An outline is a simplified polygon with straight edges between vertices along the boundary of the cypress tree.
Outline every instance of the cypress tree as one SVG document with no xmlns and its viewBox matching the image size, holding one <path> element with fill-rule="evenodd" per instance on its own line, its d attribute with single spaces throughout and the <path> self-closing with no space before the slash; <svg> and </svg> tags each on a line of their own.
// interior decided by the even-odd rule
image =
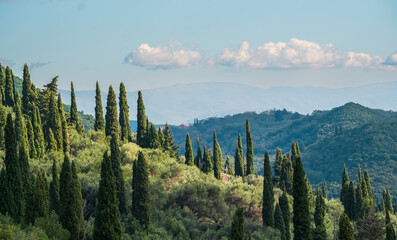
<svg viewBox="0 0 397 240">
<path fill-rule="evenodd" d="M 362 178 L 361 186 L 363 195 L 362 208 L 363 213 L 361 214 L 364 216 L 366 216 L 371 206 L 370 203 L 370 196 L 368 192 L 367 185 L 366 187 L 366 182 L 364 178 Z"/>
<path fill-rule="evenodd" d="M 354 184 L 351 180 L 348 186 L 348 189 L 345 196 L 345 203 L 346 205 L 344 206 L 346 214 L 347 214 L 350 219 L 355 219 L 356 207 L 356 195 L 355 191 Z"/>
<path fill-rule="evenodd" d="M 235 212 L 231 226 L 230 239 L 233 240 L 243 240 L 244 238 L 244 221 L 243 208 L 238 208 Z"/>
<path fill-rule="evenodd" d="M 73 82 L 71 82 L 71 102 L 70 113 L 70 117 L 69 122 L 76 127 L 77 127 L 79 123 L 78 118 L 78 113 L 76 99 L 74 89 Z"/>
<path fill-rule="evenodd" d="M 199 169 L 200 167 L 200 166 L 202 163 L 202 156 L 201 149 L 199 141 L 199 137 L 197 137 L 197 153 L 195 158 L 194 159 L 194 163 Z"/>
<path fill-rule="evenodd" d="M 51 210 L 55 211 L 55 213 L 59 214 L 60 200 L 60 195 L 59 190 L 60 192 L 60 186 L 56 164 L 55 159 L 53 160 L 52 171 L 52 180 L 50 183 L 49 193 L 50 207 Z"/>
<path fill-rule="evenodd" d="M 151 138 L 150 125 L 148 117 L 146 115 L 146 131 L 145 142 L 144 146 L 146 147 L 150 147 Z"/>
<path fill-rule="evenodd" d="M 202 167 L 201 169 L 203 173 L 209 173 L 213 170 L 212 161 L 212 154 L 208 149 L 207 151 L 205 144 L 204 147 L 204 155 L 203 160 Z"/>
<path fill-rule="evenodd" d="M 161 147 L 161 146 L 158 135 L 156 128 L 154 124 L 150 124 L 150 132 L 149 147 L 153 149 L 156 149 Z"/>
<path fill-rule="evenodd" d="M 242 142 L 240 134 L 239 133 L 235 154 L 235 172 L 236 176 L 243 176 L 245 175 L 244 170 L 244 164 L 243 153 L 243 149 Z"/>
<path fill-rule="evenodd" d="M 274 195 L 272 183 L 270 162 L 267 152 L 265 153 L 264 164 L 264 172 L 263 191 L 263 195 L 262 200 L 263 198 L 262 213 L 262 217 L 263 223 L 265 226 L 269 226 L 274 227 Z"/>
<path fill-rule="evenodd" d="M 31 109 L 32 104 L 34 101 L 35 90 L 33 89 L 32 88 L 32 84 L 31 82 L 29 70 L 27 64 L 25 64 L 24 67 L 23 73 L 22 92 L 22 110 L 24 114 L 29 115 L 31 114 L 32 107 Z"/>
<path fill-rule="evenodd" d="M 118 134 L 114 133 L 113 132 L 110 144 L 111 152 L 111 157 L 110 155 L 112 170 L 113 174 L 114 174 L 116 186 L 116 194 L 118 201 L 118 208 L 120 212 L 121 216 L 122 215 L 127 213 L 126 206 L 126 197 L 124 181 L 123 173 L 121 167 L 121 156 L 119 139 Z"/>
<path fill-rule="evenodd" d="M 356 210 L 355 215 L 356 219 L 360 219 L 365 216 L 364 215 L 363 202 L 365 201 L 362 190 L 361 171 L 360 165 L 358 168 L 358 176 L 356 192 Z"/>
<path fill-rule="evenodd" d="M 346 208 L 348 204 L 347 203 L 347 199 L 346 197 L 349 191 L 349 178 L 348 173 L 346 169 L 346 166 L 344 166 L 344 168 L 342 176 L 342 186 L 340 194 L 340 199 L 345 208 Z"/>
<path fill-rule="evenodd" d="M 35 188 L 34 202 L 35 208 L 35 219 L 48 216 L 49 207 L 47 191 L 47 186 L 44 174 L 43 172 L 39 172 L 36 177 Z"/>
<path fill-rule="evenodd" d="M 6 108 L 0 104 L 0 150 L 4 150 L 5 148 L 5 133 L 4 129 L 6 124 L 7 112 Z M 1 103 L 1 99 L 0 101 Z"/>
<path fill-rule="evenodd" d="M 4 100 L 5 94 L 6 78 L 6 77 L 3 66 L 2 66 L 0 62 L 0 96 L 1 94 L 0 102 L 1 104 L 5 104 L 5 98 Z"/>
<path fill-rule="evenodd" d="M 7 66 L 6 69 L 6 79 L 4 93 L 5 102 L 4 103 L 5 106 L 14 107 L 14 93 L 15 95 L 14 87 L 13 74 L 11 69 Z"/>
<path fill-rule="evenodd" d="M 105 118 L 106 122 L 105 129 L 106 136 L 110 136 L 114 133 L 118 133 L 119 131 L 118 126 L 117 111 L 117 107 L 116 96 L 114 91 L 111 85 L 110 85 L 107 97 L 107 102 Z"/>
<path fill-rule="evenodd" d="M 323 179 L 321 188 L 322 194 L 325 199 L 328 199 L 328 195 L 327 186 L 325 179 Z"/>
<path fill-rule="evenodd" d="M 390 194 L 389 189 L 384 189 L 383 194 L 382 200 L 383 206 L 383 211 L 389 210 L 388 211 L 393 213 L 394 211 L 394 209 L 392 203 L 392 199 Z"/>
<path fill-rule="evenodd" d="M 285 223 L 283 218 L 283 214 L 279 204 L 277 202 L 274 214 L 275 228 L 279 230 L 281 234 L 281 240 L 286 240 L 286 236 Z"/>
<path fill-rule="evenodd" d="M 282 196 L 279 199 L 279 204 L 283 214 L 283 217 L 285 225 L 285 238 L 286 240 L 290 240 L 291 239 L 290 228 L 290 217 L 291 219 L 290 213 L 288 196 L 287 196 L 286 192 L 283 192 Z"/>
<path fill-rule="evenodd" d="M 13 122 L 11 112 L 7 116 L 7 123 L 5 129 L 5 156 L 4 163 L 5 165 L 8 184 L 7 185 L 8 190 L 7 199 L 8 207 L 7 211 L 14 220 L 15 222 L 20 223 L 22 219 L 23 213 L 22 211 L 23 207 L 23 190 L 21 172 L 17 152 L 17 148 L 16 139 L 15 135 Z"/>
<path fill-rule="evenodd" d="M 325 219 L 325 213 L 326 209 L 325 202 L 321 193 L 320 189 L 317 189 L 316 204 L 314 215 L 315 228 L 313 231 L 313 239 L 316 240 L 325 240 L 327 239 L 325 222 L 324 217 Z"/>
<path fill-rule="evenodd" d="M 227 169 L 227 174 L 230 175 L 234 175 L 234 173 L 230 158 L 228 155 L 226 158 L 225 165 L 225 169 Z"/>
<path fill-rule="evenodd" d="M 308 192 L 308 188 L 305 174 L 301 160 L 299 155 L 295 161 L 294 167 L 293 182 L 293 198 L 294 196 L 293 206 L 294 218 L 293 216 L 294 230 L 294 240 L 308 240 L 312 239 L 309 206 Z"/>
<path fill-rule="evenodd" d="M 375 204 L 374 193 L 371 183 L 368 171 L 366 171 L 364 172 L 364 176 L 363 180 L 365 181 L 368 193 L 369 202 L 371 206 L 374 206 Z"/>
<path fill-rule="evenodd" d="M 70 152 L 69 140 L 68 127 L 67 123 L 63 109 L 63 105 L 60 93 L 58 93 L 58 109 L 61 123 L 62 129 L 62 141 L 63 139 L 62 147 L 63 145 L 63 150 L 65 154 Z"/>
<path fill-rule="evenodd" d="M 150 204 L 149 181 L 149 174 L 147 164 L 144 156 L 142 152 L 139 152 L 137 161 L 136 168 L 133 173 L 133 183 L 136 185 L 133 185 L 132 200 L 132 205 L 133 207 L 132 212 L 133 216 L 140 222 L 140 224 L 146 228 L 150 225 Z"/>
<path fill-rule="evenodd" d="M 185 163 L 190 166 L 193 166 L 194 164 L 193 154 L 193 150 L 189 134 L 186 135 L 185 152 L 185 159 L 186 159 Z"/>
<path fill-rule="evenodd" d="M 280 188 L 290 194 L 292 194 L 293 188 L 293 165 L 289 157 L 284 155 L 282 163 L 282 169 L 280 181 Z"/>
<path fill-rule="evenodd" d="M 53 133 L 51 129 L 49 129 L 47 140 L 47 149 L 48 151 L 52 150 L 57 151 L 57 141 L 56 141 Z"/>
<path fill-rule="evenodd" d="M 3 215 L 5 215 L 8 209 L 8 198 L 9 194 L 8 189 L 9 191 L 7 184 L 8 186 L 8 182 L 6 172 L 4 166 L 0 171 L 0 192 L 2 193 L 0 196 L 0 213 Z M 1 64 L 0 66 L 1 68 Z"/>
<path fill-rule="evenodd" d="M 177 151 L 179 147 L 175 142 L 169 126 L 166 122 L 163 133 L 164 137 L 164 150 L 168 151 L 169 152 L 171 157 L 179 158 L 179 153 L 178 155 Z"/>
<path fill-rule="evenodd" d="M 386 217 L 385 221 L 386 225 L 386 240 L 396 240 L 396 234 L 393 226 L 390 221 L 390 215 L 388 210 L 386 210 Z"/>
<path fill-rule="evenodd" d="M 129 107 L 127 101 L 127 96 L 124 84 L 123 82 L 120 83 L 119 94 L 119 109 L 120 107 L 119 119 L 121 135 L 121 140 L 124 141 L 130 141 L 132 140 L 132 136 L 131 131 L 129 120 Z"/>
<path fill-rule="evenodd" d="M 145 145 L 147 132 L 146 134 L 146 121 L 145 108 L 141 91 L 138 92 L 137 109 L 137 144 L 142 147 L 146 146 Z"/>
<path fill-rule="evenodd" d="M 279 187 L 280 179 L 282 171 L 283 158 L 281 149 L 279 148 L 277 148 L 275 160 L 274 165 L 274 184 Z"/>
<path fill-rule="evenodd" d="M 98 195 L 98 199 L 96 205 L 95 213 L 94 234 L 94 238 L 99 240 L 114 239 L 116 240 L 121 238 L 121 227 L 119 211 L 118 206 L 119 202 L 116 196 L 117 189 L 116 188 L 116 180 L 113 173 L 112 168 L 112 163 L 106 150 L 103 159 L 101 166 L 101 179 L 99 185 Z M 115 134 L 111 135 L 115 137 Z"/>
<path fill-rule="evenodd" d="M 213 166 L 214 172 L 214 176 L 218 179 L 220 179 L 220 175 L 222 171 L 223 161 L 222 152 L 218 142 L 217 141 L 216 131 L 214 129 L 213 138 L 213 147 L 214 151 L 213 158 L 214 168 Z"/>
<path fill-rule="evenodd" d="M 253 151 L 253 147 L 252 138 L 250 130 L 250 127 L 248 119 L 246 119 L 246 132 L 247 150 L 247 166 L 246 175 L 254 174 L 254 168 Z"/>
<path fill-rule="evenodd" d="M 41 123 L 40 113 L 38 107 L 34 106 L 33 105 L 34 110 L 32 110 L 32 123 L 34 132 L 35 140 L 35 146 L 37 154 L 37 157 L 40 158 L 44 156 L 45 148 L 44 134 L 43 133 Z"/>
<path fill-rule="evenodd" d="M 32 158 L 37 158 L 37 155 L 35 143 L 35 137 L 32 123 L 31 123 L 30 119 L 27 119 L 27 125 L 26 123 L 27 128 L 27 132 L 29 145 L 29 157 Z"/>
<path fill-rule="evenodd" d="M 55 99 L 55 95 L 51 94 L 50 98 L 49 111 L 49 122 L 48 120 L 49 127 L 52 131 L 54 135 L 54 137 L 57 143 L 57 150 L 62 150 L 63 148 L 63 142 L 62 125 L 61 120 L 59 114 L 59 110 L 57 100 Z"/>
<path fill-rule="evenodd" d="M 24 221 L 25 225 L 32 224 L 33 226 L 36 216 L 37 216 L 36 209 L 36 191 L 37 191 L 35 187 L 35 178 L 33 174 L 29 174 L 29 183 L 28 188 L 24 195 L 25 197 L 24 219 Z"/>
<path fill-rule="evenodd" d="M 161 149 L 165 148 L 164 147 L 164 143 L 165 141 L 163 133 L 161 129 L 161 127 L 159 127 L 158 130 L 158 135 L 157 133 L 158 137 L 159 143 Z"/>
<path fill-rule="evenodd" d="M 101 92 L 98 81 L 96 83 L 96 94 L 95 99 L 96 103 L 95 110 L 95 118 L 94 129 L 97 131 L 103 131 L 105 128 L 105 123 L 103 115 L 103 110 L 102 103 Z"/>
<path fill-rule="evenodd" d="M 83 201 L 81 191 L 81 185 L 79 181 L 76 164 L 75 165 L 75 161 L 72 161 L 71 167 L 72 175 L 72 182 L 73 204 L 73 208 L 75 211 L 75 215 L 78 220 L 76 223 L 77 225 L 77 230 L 76 234 L 78 239 L 80 239 L 80 235 L 83 239 L 85 234 L 84 230 Z"/>
<path fill-rule="evenodd" d="M 340 218 L 339 222 L 339 226 L 338 239 L 341 240 L 354 240 L 354 235 L 353 228 L 349 219 L 346 213 L 343 213 Z"/>
</svg>

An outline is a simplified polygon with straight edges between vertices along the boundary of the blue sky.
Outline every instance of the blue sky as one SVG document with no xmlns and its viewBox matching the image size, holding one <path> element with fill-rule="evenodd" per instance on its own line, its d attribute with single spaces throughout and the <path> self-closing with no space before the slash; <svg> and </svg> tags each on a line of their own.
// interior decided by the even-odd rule
<svg viewBox="0 0 397 240">
<path fill-rule="evenodd" d="M 128 90 L 148 89 L 183 83 L 218 81 L 237 82 L 264 88 L 276 86 L 321 86 L 334 88 L 397 80 L 397 1 L 249 1 L 217 0 L 189 1 L 185 0 L 157 1 L 51 0 L 0 1 L 0 20 L 1 24 L 0 49 L 0 62 L 13 68 L 15 74 L 20 75 L 25 62 L 29 65 L 33 81 L 40 86 L 50 81 L 52 77 L 59 75 L 59 88 L 67 89 L 71 80 L 77 89 L 94 89 L 97 79 L 104 87 L 109 84 L 117 85 L 121 80 L 125 83 Z"/>
</svg>

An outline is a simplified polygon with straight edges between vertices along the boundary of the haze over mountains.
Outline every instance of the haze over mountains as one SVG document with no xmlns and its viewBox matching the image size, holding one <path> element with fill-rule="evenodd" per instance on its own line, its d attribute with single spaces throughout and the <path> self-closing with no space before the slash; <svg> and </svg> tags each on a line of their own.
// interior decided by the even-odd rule
<svg viewBox="0 0 397 240">
<path fill-rule="evenodd" d="M 349 102 L 355 102 L 371 108 L 377 108 L 387 110 L 397 110 L 397 81 L 354 87 L 333 89 L 321 87 L 276 87 L 265 89 L 237 83 L 217 82 L 174 85 L 170 87 L 142 90 L 144 101 L 146 106 L 146 112 L 151 122 L 160 123 L 180 124 L 193 123 L 194 118 L 202 119 L 210 117 L 217 117 L 249 111 L 255 111 L 260 112 L 271 109 L 285 109 L 303 114 L 311 113 L 315 110 L 322 110 L 331 109 Z M 80 110 L 87 114 L 94 114 L 94 102 L 95 91 L 76 91 L 76 99 Z M 130 110 L 130 116 L 131 120 L 136 120 L 136 107 L 137 91 L 127 93 Z M 104 108 L 106 105 L 106 98 L 107 86 L 101 86 Z M 60 90 L 63 99 L 70 99 L 70 90 Z M 116 93 L 119 86 L 114 86 Z"/>
</svg>

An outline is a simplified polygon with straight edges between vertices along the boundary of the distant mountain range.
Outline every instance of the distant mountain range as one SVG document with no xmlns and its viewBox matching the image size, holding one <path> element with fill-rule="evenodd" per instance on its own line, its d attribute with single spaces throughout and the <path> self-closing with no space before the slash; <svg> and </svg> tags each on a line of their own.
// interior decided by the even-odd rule
<svg viewBox="0 0 397 240">
<path fill-rule="evenodd" d="M 333 89 L 320 87 L 276 87 L 265 89 L 237 83 L 213 82 L 208 83 L 180 84 L 168 87 L 146 90 L 142 90 L 147 115 L 152 123 L 163 123 L 167 122 L 175 125 L 193 123 L 194 118 L 203 119 L 210 117 L 222 117 L 227 115 L 250 111 L 260 112 L 271 109 L 285 109 L 303 114 L 311 113 L 315 110 L 331 109 L 349 102 L 355 102 L 369 107 L 390 110 L 397 110 L 397 81 L 354 87 Z M 76 97 L 78 108 L 88 114 L 94 114 L 95 100 L 94 102 L 95 91 L 76 91 Z M 128 102 L 130 107 L 130 116 L 132 120 L 136 119 L 136 109 L 137 91 L 127 93 Z M 65 103 L 69 104 L 70 90 L 60 90 Z M 101 86 L 103 91 L 102 95 L 104 108 L 106 105 L 106 98 L 107 86 Z M 114 87 L 117 92 L 118 87 Z"/>
</svg>

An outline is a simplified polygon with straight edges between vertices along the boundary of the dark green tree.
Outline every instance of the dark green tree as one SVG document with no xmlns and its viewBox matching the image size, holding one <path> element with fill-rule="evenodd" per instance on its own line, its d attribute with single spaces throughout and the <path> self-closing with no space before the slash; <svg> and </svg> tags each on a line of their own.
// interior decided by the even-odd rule
<svg viewBox="0 0 397 240">
<path fill-rule="evenodd" d="M 57 151 L 57 141 L 56 141 L 53 133 L 51 129 L 49 129 L 47 138 L 47 149 L 48 151 L 52 150 Z"/>
<path fill-rule="evenodd" d="M 294 218 L 293 216 L 294 230 L 294 240 L 308 240 L 312 239 L 311 226 L 311 220 L 309 208 L 308 189 L 307 183 L 306 181 L 306 177 L 300 157 L 299 155 L 295 160 L 294 168 L 293 181 L 293 198 L 294 196 L 293 206 Z"/>
<path fill-rule="evenodd" d="M 315 230 L 314 228 L 313 231 L 313 240 L 326 240 L 327 238 L 325 222 L 326 205 L 320 189 L 317 189 L 316 204 L 314 215 Z"/>
<path fill-rule="evenodd" d="M 227 174 L 230 175 L 234 175 L 234 173 L 230 158 L 231 157 L 227 156 L 226 159 L 224 168 L 227 169 Z"/>
<path fill-rule="evenodd" d="M 362 189 L 361 170 L 360 165 L 358 168 L 358 177 L 356 191 L 356 208 L 355 217 L 356 219 L 360 219 L 364 217 L 364 209 L 363 207 L 365 203 L 364 203 L 365 201 Z"/>
<path fill-rule="evenodd" d="M 290 156 L 284 156 L 283 159 L 282 166 L 282 170 L 280 180 L 280 188 L 290 194 L 292 194 L 293 190 L 293 165 L 289 157 Z"/>
<path fill-rule="evenodd" d="M 44 156 L 45 148 L 45 144 L 44 135 L 42 129 L 40 113 L 38 107 L 34 106 L 32 107 L 36 110 L 32 111 L 32 123 L 34 132 L 35 140 L 35 146 L 38 158 L 42 158 Z"/>
<path fill-rule="evenodd" d="M 155 125 L 151 123 L 150 125 L 150 129 L 149 131 L 150 135 L 149 142 L 149 147 L 153 149 L 157 149 L 161 147 L 161 145 L 159 139 L 159 138 Z"/>
<path fill-rule="evenodd" d="M 160 148 L 163 149 L 164 147 L 164 143 L 165 141 L 163 133 L 161 129 L 161 127 L 158 128 L 158 134 L 157 132 Z"/>
<path fill-rule="evenodd" d="M 244 221 L 243 208 L 238 208 L 235 212 L 232 223 L 231 228 L 230 236 L 229 239 L 234 240 L 244 240 Z"/>
<path fill-rule="evenodd" d="M 250 130 L 250 127 L 248 119 L 246 119 L 246 133 L 247 151 L 247 160 L 246 158 L 247 164 L 246 171 L 246 175 L 254 174 L 254 166 L 253 151 L 254 153 L 253 147 L 252 138 Z"/>
<path fill-rule="evenodd" d="M 212 160 L 212 155 L 211 151 L 207 149 L 205 145 L 204 146 L 204 155 L 203 159 L 202 168 L 201 167 L 202 172 L 206 173 L 210 173 L 213 169 Z"/>
<path fill-rule="evenodd" d="M 346 205 L 344 206 L 346 214 L 348 215 L 349 219 L 355 219 L 356 207 L 356 196 L 354 184 L 351 180 L 350 183 L 348 185 L 348 189 L 344 196 L 345 202 Z"/>
<path fill-rule="evenodd" d="M 279 148 L 277 148 L 275 160 L 274 165 L 274 176 L 273 181 L 276 186 L 279 186 L 282 170 L 283 158 L 282 154 L 282 150 Z"/>
<path fill-rule="evenodd" d="M 99 185 L 98 195 L 98 199 L 96 205 L 95 213 L 94 234 L 94 238 L 99 240 L 104 239 L 102 240 L 112 239 L 117 240 L 121 238 L 121 227 L 119 211 L 118 206 L 119 202 L 116 196 L 117 189 L 116 188 L 116 180 L 113 173 L 112 168 L 112 163 L 106 150 L 103 159 L 101 166 L 101 179 Z"/>
<path fill-rule="evenodd" d="M 328 199 L 328 195 L 327 186 L 325 179 L 323 179 L 321 187 L 322 194 L 325 199 Z"/>
<path fill-rule="evenodd" d="M 55 99 L 55 95 L 51 95 L 50 97 L 49 112 L 49 116 L 48 124 L 54 135 L 54 137 L 57 143 L 57 150 L 62 150 L 63 148 L 63 142 L 62 125 L 61 120 L 59 114 L 59 110 L 57 100 Z"/>
<path fill-rule="evenodd" d="M 70 124 L 71 124 L 77 127 L 79 123 L 78 116 L 78 112 L 77 107 L 76 98 L 74 90 L 73 82 L 71 82 L 71 99 L 70 116 L 69 120 Z"/>
<path fill-rule="evenodd" d="M 382 199 L 382 203 L 383 211 L 389 210 L 388 211 L 393 213 L 394 211 L 394 209 L 392 203 L 392 197 L 391 197 L 389 189 L 384 189 Z"/>
<path fill-rule="evenodd" d="M 0 62 L 0 93 L 1 97 L 0 100 L 0 104 L 5 104 L 5 98 L 4 100 L 5 94 L 6 78 L 6 77 L 3 66 L 2 66 Z"/>
<path fill-rule="evenodd" d="M 244 176 L 245 174 L 244 169 L 244 164 L 243 149 L 242 142 L 240 134 L 239 133 L 235 154 L 235 172 L 236 176 Z"/>
<path fill-rule="evenodd" d="M 126 197 L 124 180 L 123 173 L 121 167 L 121 156 L 119 138 L 118 134 L 114 133 L 113 132 L 110 144 L 111 152 L 111 157 L 110 155 L 112 170 L 113 174 L 114 174 L 116 186 L 116 194 L 118 201 L 118 208 L 120 212 L 121 216 L 122 215 L 127 213 L 126 206 Z"/>
<path fill-rule="evenodd" d="M 0 213 L 4 215 L 7 213 L 9 207 L 8 204 L 9 190 L 8 185 L 8 181 L 5 168 L 3 167 L 0 172 L 0 192 L 2 193 L 0 196 Z"/>
<path fill-rule="evenodd" d="M 391 224 L 389 211 L 386 208 L 386 217 L 385 221 L 386 227 L 386 240 L 396 240 L 396 235 L 393 225 Z"/>
<path fill-rule="evenodd" d="M 197 137 L 197 153 L 195 158 L 194 159 L 194 163 L 199 169 L 200 167 L 200 166 L 202 163 L 202 159 L 203 159 L 201 151 L 201 149 L 199 141 L 199 137 Z"/>
<path fill-rule="evenodd" d="M 291 218 L 290 213 L 288 196 L 287 196 L 286 192 L 283 192 L 282 196 L 279 199 L 280 208 L 281 208 L 283 214 L 283 218 L 285 225 L 285 238 L 286 240 L 290 240 L 291 239 L 290 228 L 290 220 Z"/>
<path fill-rule="evenodd" d="M 349 178 L 348 173 L 345 165 L 344 168 L 342 176 L 342 182 L 341 184 L 342 186 L 340 194 L 340 199 L 345 208 L 346 208 L 347 204 L 347 199 L 346 197 L 349 191 Z"/>
<path fill-rule="evenodd" d="M 367 213 L 362 219 L 358 219 L 354 227 L 355 229 L 355 238 L 359 240 L 373 240 L 384 239 L 385 235 L 385 224 L 384 219 L 381 219 L 378 215 L 377 217 L 376 211 L 374 207 L 371 207 Z"/>
<path fill-rule="evenodd" d="M 97 131 L 103 131 L 105 128 L 105 121 L 103 115 L 103 108 L 102 103 L 101 92 L 98 81 L 96 83 L 96 94 L 95 99 L 96 103 L 95 108 L 95 118 L 94 129 Z"/>
<path fill-rule="evenodd" d="M 54 211 L 55 211 L 55 213 L 59 214 L 60 200 L 60 195 L 59 191 L 60 189 L 60 184 L 58 175 L 58 171 L 56 165 L 55 159 L 53 160 L 52 171 L 52 179 L 50 183 L 49 193 L 49 197 L 50 209 Z"/>
<path fill-rule="evenodd" d="M 213 157 L 213 161 L 214 165 L 213 170 L 214 168 L 214 174 L 215 178 L 220 179 L 220 175 L 223 171 L 222 172 L 223 160 L 222 153 L 221 149 L 217 140 L 216 132 L 214 129 L 213 138 L 213 151 L 214 149 Z"/>
<path fill-rule="evenodd" d="M 116 96 L 114 91 L 111 85 L 110 85 L 107 97 L 107 102 L 105 118 L 106 122 L 105 129 L 106 136 L 110 136 L 114 133 L 119 133 L 118 125 L 117 112 L 117 107 Z"/>
<path fill-rule="evenodd" d="M 31 81 L 28 67 L 25 63 L 23 73 L 22 92 L 22 112 L 27 115 L 31 115 L 32 108 L 32 104 L 35 102 L 36 96 L 36 91 L 34 86 Z"/>
<path fill-rule="evenodd" d="M 49 206 L 47 190 L 47 185 L 45 177 L 43 172 L 39 172 L 36 177 L 35 186 L 34 204 L 35 206 L 35 219 L 48 216 L 49 210 Z"/>
<path fill-rule="evenodd" d="M 137 109 L 137 144 L 142 147 L 145 147 L 146 141 L 146 134 L 147 136 L 146 129 L 146 121 L 145 108 L 141 91 L 138 92 Z"/>
<path fill-rule="evenodd" d="M 190 166 L 194 166 L 193 151 L 192 145 L 189 134 L 186 135 L 185 150 L 185 163 Z"/>
<path fill-rule="evenodd" d="M 338 239 L 341 240 L 353 240 L 355 239 L 354 236 L 353 228 L 349 219 L 346 213 L 345 213 L 341 215 L 339 222 L 339 226 Z"/>
<path fill-rule="evenodd" d="M 24 214 L 24 222 L 26 225 L 31 224 L 33 225 L 37 214 L 36 213 L 36 194 L 35 181 L 35 177 L 32 173 L 29 176 L 29 183 L 27 191 L 24 194 L 25 201 Z"/>
<path fill-rule="evenodd" d="M 374 193 L 371 183 L 370 177 L 368 171 L 366 171 L 365 170 L 364 175 L 363 181 L 365 182 L 368 193 L 369 202 L 370 206 L 374 206 L 375 204 Z"/>
<path fill-rule="evenodd" d="M 266 151 L 264 161 L 264 175 L 263 188 L 263 192 L 262 203 L 263 201 L 262 210 L 262 215 L 263 225 L 268 226 L 274 227 L 274 195 L 272 182 L 271 171 L 270 163 L 268 155 Z"/>
<path fill-rule="evenodd" d="M 129 119 L 129 107 L 127 101 L 127 96 L 124 84 L 123 82 L 120 83 L 119 94 L 119 110 L 120 108 L 119 119 L 121 136 L 121 140 L 124 141 L 130 141 L 132 140 L 132 136 L 131 131 Z"/>
<path fill-rule="evenodd" d="M 60 93 L 58 93 L 58 108 L 60 119 L 61 124 L 62 128 L 62 144 L 63 150 L 65 154 L 70 152 L 69 136 L 68 131 L 68 127 L 63 108 L 63 105 Z"/>
<path fill-rule="evenodd" d="M 169 126 L 166 122 L 163 132 L 164 138 L 164 150 L 168 151 L 171 157 L 179 158 L 179 154 L 177 152 L 177 151 L 179 147 L 175 142 Z"/>
<path fill-rule="evenodd" d="M 275 228 L 279 230 L 281 234 L 281 238 L 282 240 L 286 240 L 286 234 L 285 223 L 283 218 L 283 214 L 279 204 L 277 202 L 274 214 Z"/>
<path fill-rule="evenodd" d="M 7 66 L 6 69 L 6 79 L 4 93 L 5 97 L 4 95 L 5 100 L 4 103 L 5 106 L 14 107 L 14 93 L 15 95 L 14 87 L 13 74 L 11 69 Z"/>
<path fill-rule="evenodd" d="M 27 127 L 27 131 L 29 146 L 29 157 L 32 158 L 37 158 L 37 153 L 35 143 L 35 136 L 33 126 L 30 119 L 28 117 L 26 127 Z"/>
<path fill-rule="evenodd" d="M 85 232 L 84 225 L 83 204 L 83 200 L 81 190 L 81 185 L 78 177 L 77 168 L 75 162 L 76 161 L 72 161 L 71 168 L 72 173 L 73 201 L 73 208 L 77 217 L 78 220 L 77 225 L 77 230 L 76 235 L 77 233 L 77 239 L 84 238 Z"/>
</svg>

